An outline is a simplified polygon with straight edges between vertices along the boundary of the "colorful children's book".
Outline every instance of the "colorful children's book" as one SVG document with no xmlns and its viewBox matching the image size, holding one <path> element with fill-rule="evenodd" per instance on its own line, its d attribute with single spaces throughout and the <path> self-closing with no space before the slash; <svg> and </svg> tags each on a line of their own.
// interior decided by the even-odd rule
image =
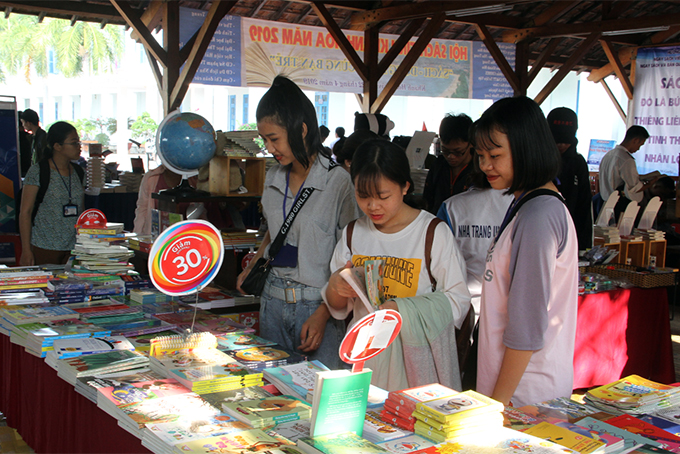
<svg viewBox="0 0 680 454">
<path fill-rule="evenodd" d="M 136 368 L 143 366 L 148 365 L 148 358 L 138 352 L 126 350 L 114 350 L 108 352 L 81 356 L 59 360 L 59 375 L 73 376 L 73 378 L 99 375 L 124 370 Z"/>
<path fill-rule="evenodd" d="M 383 280 L 384 260 L 379 259 L 373 260 L 366 260 L 363 265 L 351 268 L 346 268 L 340 271 L 340 276 L 347 281 L 357 294 L 365 306 L 369 313 L 375 311 L 384 301 L 384 291 Z"/>
<path fill-rule="evenodd" d="M 646 415 L 637 415 L 637 418 L 644 421 L 649 423 L 666 431 L 677 436 L 680 436 L 680 425 L 677 420 L 674 421 L 665 419 L 657 415 Z"/>
<path fill-rule="evenodd" d="M 635 412 L 639 409 L 651 406 L 661 401 L 668 400 L 676 402 L 680 399 L 680 387 L 675 387 L 648 380 L 636 375 L 631 375 L 614 382 L 588 391 L 584 397 L 585 401 L 602 408 L 606 410 L 609 406 L 622 411 Z"/>
<path fill-rule="evenodd" d="M 210 365 L 188 368 L 190 367 L 183 367 L 169 370 L 169 376 L 176 379 L 185 386 L 193 391 L 201 393 L 207 391 L 223 391 L 251 386 L 255 386 L 262 385 L 262 374 L 253 371 L 235 362 L 231 363 L 218 365 Z"/>
<path fill-rule="evenodd" d="M 299 363 L 306 360 L 306 356 L 293 352 L 289 352 L 278 346 L 276 347 L 256 347 L 235 351 L 226 352 L 226 353 L 240 363 L 252 369 L 260 371 L 266 368 L 275 367 L 283 365 Z"/>
<path fill-rule="evenodd" d="M 643 445 L 648 445 L 663 449 L 662 444 L 639 434 L 630 432 L 626 430 L 612 425 L 607 422 L 597 420 L 590 417 L 586 417 L 579 420 L 578 425 L 600 432 L 606 433 L 622 439 L 624 440 L 624 451 L 635 449 Z"/>
<path fill-rule="evenodd" d="M 271 430 L 274 432 L 293 442 L 298 442 L 296 441 L 303 437 L 309 437 L 310 433 L 310 420 L 299 420 L 278 424 Z"/>
<path fill-rule="evenodd" d="M 187 443 L 191 441 L 198 440 L 235 433 L 251 429 L 248 425 L 240 421 L 237 421 L 222 413 L 217 413 L 207 419 L 204 414 L 197 417 L 189 415 L 172 422 L 147 424 L 145 429 L 144 438 L 151 436 L 155 437 L 163 444 L 170 447 L 178 443 Z"/>
<path fill-rule="evenodd" d="M 605 442 L 594 439 L 562 427 L 546 422 L 542 422 L 534 426 L 524 430 L 524 432 L 544 439 L 549 440 L 573 450 L 577 451 L 583 454 L 598 453 L 603 453 L 606 446 Z"/>
<path fill-rule="evenodd" d="M 270 383 L 274 384 L 281 393 L 291 395 L 305 400 L 311 402 L 307 395 L 315 389 L 316 373 L 330 370 L 317 359 L 312 361 L 303 361 L 299 363 L 263 369 L 264 376 Z"/>
<path fill-rule="evenodd" d="M 183 452 L 213 454 L 211 453 L 225 452 L 237 454 L 241 453 L 262 452 L 266 452 L 272 454 L 295 454 L 298 452 L 293 444 L 288 440 L 284 440 L 279 437 L 275 437 L 258 429 L 252 429 L 229 434 L 217 436 L 186 442 L 182 442 L 174 445 L 175 452 Z"/>
<path fill-rule="evenodd" d="M 673 452 L 680 453 L 680 437 L 672 434 L 649 423 L 628 414 L 624 414 L 607 420 L 607 423 L 625 430 L 629 432 L 639 434 L 645 437 L 660 443 L 662 448 Z"/>
<path fill-rule="evenodd" d="M 253 400 L 230 403 L 223 403 L 222 410 L 237 419 L 247 423 L 253 427 L 260 428 L 289 421 L 309 419 L 311 415 L 311 406 L 302 400 L 289 396 L 282 395 Z"/>
<path fill-rule="evenodd" d="M 449 424 L 456 420 L 460 420 L 472 416 L 491 413 L 495 412 L 499 413 L 503 411 L 503 404 L 488 397 L 474 391 L 470 390 L 458 394 L 416 404 L 416 410 L 424 415 L 442 423 Z"/>
<path fill-rule="evenodd" d="M 231 403 L 249 400 L 254 400 L 272 396 L 273 395 L 260 386 L 250 386 L 248 387 L 231 390 L 206 393 L 201 393 L 202 398 L 213 406 L 221 411 L 223 403 Z"/>
<path fill-rule="evenodd" d="M 311 436 L 315 438 L 319 436 L 333 433 L 349 431 L 362 436 L 365 419 L 367 398 L 372 374 L 370 369 L 365 368 L 360 372 L 353 372 L 349 370 L 322 371 L 317 373 L 313 398 L 313 406 L 311 422 Z"/>
<path fill-rule="evenodd" d="M 326 454 L 369 454 L 390 452 L 385 449 L 371 442 L 352 432 L 342 432 L 333 434 L 314 437 L 304 437 L 299 439 L 297 443 L 298 447 L 306 453 L 311 454 L 321 453 Z"/>
<path fill-rule="evenodd" d="M 102 353 L 114 350 L 134 350 L 134 346 L 123 336 L 100 336 L 102 337 L 90 338 L 62 339 L 55 340 L 53 346 L 58 358 L 62 359 L 67 358 L 98 353 Z"/>
<path fill-rule="evenodd" d="M 218 347 L 220 350 L 233 351 L 254 347 L 263 346 L 273 346 L 277 345 L 276 343 L 262 338 L 251 333 L 228 333 L 218 336 Z"/>
<path fill-rule="evenodd" d="M 10 324 L 15 325 L 26 323 L 41 322 L 68 319 L 79 318 L 79 314 L 71 309 L 63 306 L 8 306 L 0 309 L 0 316 L 7 320 Z"/>
<path fill-rule="evenodd" d="M 555 423 L 555 425 L 569 430 L 580 435 L 602 441 L 606 443 L 604 450 L 607 453 L 620 452 L 624 447 L 624 442 L 621 438 L 602 432 L 595 431 L 576 424 L 564 421 Z"/>
<path fill-rule="evenodd" d="M 390 392 L 385 403 L 385 408 L 390 407 L 390 411 L 397 413 L 401 416 L 407 415 L 410 416 L 416 408 L 417 403 L 454 395 L 459 392 L 437 383 L 417 387 L 396 391 Z"/>
<path fill-rule="evenodd" d="M 409 433 L 401 430 L 395 426 L 389 424 L 381 420 L 380 415 L 380 411 L 374 410 L 367 410 L 365 416 L 362 437 L 375 443 L 380 443 L 386 441 L 404 437 L 410 434 Z"/>
<path fill-rule="evenodd" d="M 394 454 L 406 454 L 434 446 L 434 443 L 421 436 L 416 434 L 414 434 L 394 440 L 387 441 L 382 443 L 378 443 L 379 446 Z"/>
</svg>

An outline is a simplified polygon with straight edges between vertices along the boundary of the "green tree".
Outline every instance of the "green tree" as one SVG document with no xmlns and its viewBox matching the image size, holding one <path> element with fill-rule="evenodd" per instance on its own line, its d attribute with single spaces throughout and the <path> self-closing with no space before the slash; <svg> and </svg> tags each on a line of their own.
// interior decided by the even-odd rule
<svg viewBox="0 0 680 454">
<path fill-rule="evenodd" d="M 0 81 L 8 74 L 23 73 L 29 82 L 33 70 L 39 77 L 45 77 L 48 73 L 48 51 L 53 50 L 56 56 L 56 69 L 67 77 L 74 77 L 86 70 L 96 73 L 111 69 L 123 50 L 123 34 L 121 26 L 107 25 L 102 30 L 98 24 L 80 21 L 71 26 L 68 20 L 46 18 L 41 24 L 35 16 L 11 14 L 9 18 L 0 20 Z"/>
<path fill-rule="evenodd" d="M 139 139 L 143 142 L 146 141 L 151 141 L 152 145 L 155 137 L 158 125 L 148 112 L 143 112 L 132 124 L 130 128 L 132 132 L 132 139 Z"/>
</svg>

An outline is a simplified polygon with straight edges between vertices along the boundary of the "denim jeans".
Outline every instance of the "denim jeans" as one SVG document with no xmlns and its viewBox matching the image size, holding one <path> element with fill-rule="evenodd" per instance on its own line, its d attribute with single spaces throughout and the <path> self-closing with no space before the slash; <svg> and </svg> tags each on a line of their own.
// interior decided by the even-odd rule
<svg viewBox="0 0 680 454">
<path fill-rule="evenodd" d="M 288 350 L 307 355 L 309 360 L 318 360 L 334 371 L 343 367 L 339 357 L 339 347 L 344 335 L 344 323 L 331 317 L 326 324 L 324 336 L 320 346 L 317 350 L 305 353 L 296 349 L 302 344 L 300 337 L 302 326 L 323 302 L 319 290 L 294 281 L 275 277 L 271 272 L 268 277 L 260 299 L 260 335 L 264 338 L 277 343 Z M 272 293 L 280 293 L 280 289 L 288 288 L 304 289 L 309 295 L 314 295 L 315 299 L 300 298 L 294 303 L 288 303 L 282 299 L 272 296 Z"/>
</svg>

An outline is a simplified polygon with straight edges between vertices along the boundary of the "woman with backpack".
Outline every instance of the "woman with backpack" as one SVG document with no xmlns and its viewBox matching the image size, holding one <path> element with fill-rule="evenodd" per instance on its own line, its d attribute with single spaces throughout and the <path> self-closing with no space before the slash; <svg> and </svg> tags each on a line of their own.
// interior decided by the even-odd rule
<svg viewBox="0 0 680 454">
<path fill-rule="evenodd" d="M 32 166 L 27 172 L 24 182 L 19 220 L 22 248 L 20 265 L 24 266 L 46 264 L 65 264 L 75 243 L 75 224 L 83 208 L 84 201 L 83 172 L 70 162 L 79 159 L 81 148 L 81 143 L 76 129 L 69 123 L 61 121 L 51 125 L 47 134 L 47 145 L 42 160 Z M 49 178 L 46 177 L 49 170 Z"/>
</svg>

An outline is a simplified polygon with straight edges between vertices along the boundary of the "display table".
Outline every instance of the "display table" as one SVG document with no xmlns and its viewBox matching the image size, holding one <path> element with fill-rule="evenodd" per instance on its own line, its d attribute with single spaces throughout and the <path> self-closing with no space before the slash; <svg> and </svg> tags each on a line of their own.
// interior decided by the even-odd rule
<svg viewBox="0 0 680 454">
<path fill-rule="evenodd" d="M 9 426 L 15 428 L 30 447 L 41 453 L 150 453 L 141 444 L 141 440 L 119 427 L 116 419 L 106 413 L 89 400 L 74 391 L 74 387 L 58 377 L 56 371 L 47 365 L 43 359 L 35 357 L 25 352 L 24 348 L 11 343 L 8 336 L 0 335 L 0 410 L 5 414 Z"/>
<path fill-rule="evenodd" d="M 670 328 L 668 300 L 666 288 L 655 288 L 649 289 L 631 288 L 586 295 L 579 297 L 578 321 L 574 360 L 574 389 L 588 388 L 609 383 L 626 376 L 634 374 L 659 382 L 668 384 L 676 382 Z"/>
</svg>

